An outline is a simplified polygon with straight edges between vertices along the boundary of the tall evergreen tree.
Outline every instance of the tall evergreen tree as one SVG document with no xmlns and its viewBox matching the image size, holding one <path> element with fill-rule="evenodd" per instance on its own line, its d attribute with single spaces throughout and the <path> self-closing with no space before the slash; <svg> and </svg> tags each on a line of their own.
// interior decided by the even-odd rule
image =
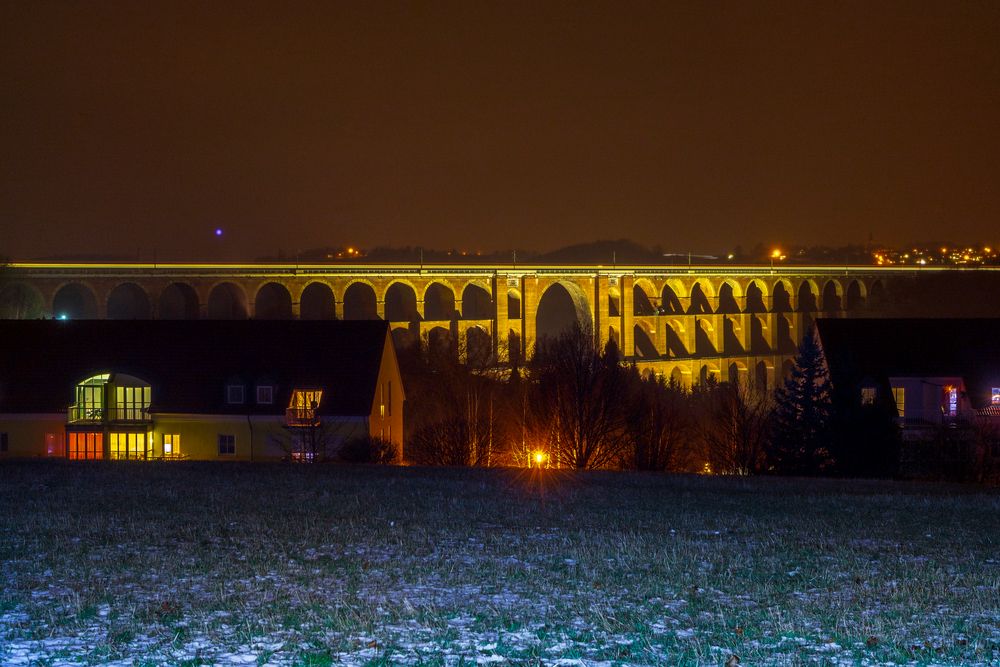
<svg viewBox="0 0 1000 667">
<path fill-rule="evenodd" d="M 830 380 L 823 355 L 812 329 L 810 329 L 799 349 L 791 375 L 776 392 L 776 405 L 769 457 L 769 462 L 774 471 L 785 474 L 812 475 L 828 471 L 832 467 L 830 426 L 832 409 Z"/>
</svg>

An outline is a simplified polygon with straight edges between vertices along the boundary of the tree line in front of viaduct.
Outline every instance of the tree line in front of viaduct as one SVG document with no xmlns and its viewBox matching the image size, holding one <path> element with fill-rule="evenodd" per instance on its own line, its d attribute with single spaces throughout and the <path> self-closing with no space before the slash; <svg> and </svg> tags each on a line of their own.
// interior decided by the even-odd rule
<svg viewBox="0 0 1000 667">
<path fill-rule="evenodd" d="M 771 388 L 790 367 L 798 344 L 814 318 L 876 315 L 893 274 L 873 267 L 836 268 L 698 267 L 520 267 L 515 271 L 509 267 L 289 266 L 50 265 L 17 264 L 8 266 L 0 294 L 4 317 L 49 317 L 119 319 L 383 319 L 389 321 L 398 347 L 426 339 L 429 345 L 460 350 L 471 364 L 503 363 L 522 356 L 539 337 L 556 334 L 574 322 L 593 330 L 599 345 L 613 339 L 626 358 L 688 386 L 711 377 L 722 380 L 744 379 Z"/>
</svg>

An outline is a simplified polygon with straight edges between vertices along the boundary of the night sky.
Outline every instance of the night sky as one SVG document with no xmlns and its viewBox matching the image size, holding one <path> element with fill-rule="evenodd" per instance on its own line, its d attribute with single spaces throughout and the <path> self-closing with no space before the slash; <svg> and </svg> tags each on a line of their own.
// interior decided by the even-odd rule
<svg viewBox="0 0 1000 667">
<path fill-rule="evenodd" d="M 31 0 L 0 4 L 0 255 L 22 258 L 73 253 L 100 253 L 171 259 L 235 259 L 340 244 L 543 250 L 601 238 L 625 238 L 675 251 L 712 252 L 758 242 L 825 244 L 934 240 L 995 242 L 1000 209 L 1000 2 L 818 3 L 439 3 L 133 2 L 54 3 Z"/>
</svg>

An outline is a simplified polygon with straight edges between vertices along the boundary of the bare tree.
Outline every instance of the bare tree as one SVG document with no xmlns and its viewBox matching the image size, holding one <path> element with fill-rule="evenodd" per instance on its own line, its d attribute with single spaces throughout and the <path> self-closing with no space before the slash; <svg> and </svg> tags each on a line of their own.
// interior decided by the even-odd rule
<svg viewBox="0 0 1000 667">
<path fill-rule="evenodd" d="M 759 472 L 763 469 L 774 407 L 773 399 L 769 393 L 755 390 L 746 383 L 740 382 L 718 384 L 711 381 L 695 388 L 694 397 L 700 408 L 698 431 L 703 449 L 702 453 L 708 468 L 707 472 L 722 474 L 749 475 Z"/>
<path fill-rule="evenodd" d="M 675 380 L 667 381 L 657 376 L 638 377 L 637 372 L 632 378 L 632 389 L 626 410 L 625 431 L 629 445 L 628 457 L 622 464 L 640 470 L 667 471 L 692 470 L 692 453 L 690 445 L 695 427 L 690 408 L 691 397 Z"/>
<path fill-rule="evenodd" d="M 576 468 L 604 468 L 618 463 L 624 445 L 623 430 L 623 404 L 627 380 L 625 369 L 620 365 L 618 350 L 611 342 L 603 353 L 595 346 L 593 334 L 585 328 L 576 326 L 558 337 L 540 341 L 529 365 L 534 389 L 533 411 L 534 431 L 540 435 L 543 447 L 558 465 Z"/>
<path fill-rule="evenodd" d="M 418 359 L 413 362 L 408 394 L 414 398 L 407 402 L 416 423 L 408 439 L 407 458 L 411 462 L 427 465 L 451 465 L 488 466 L 497 464 L 497 397 L 501 385 L 497 375 L 497 369 L 491 366 L 477 367 L 459 362 L 464 352 L 462 343 L 449 344 L 449 352 L 435 348 L 424 339 Z"/>
<path fill-rule="evenodd" d="M 280 430 L 270 434 L 271 442 L 279 447 L 284 452 L 287 459 L 295 462 L 314 463 L 337 460 L 342 446 L 355 434 L 355 425 L 343 422 L 333 422 L 318 418 L 311 420 L 300 420 L 296 422 L 283 424 Z"/>
</svg>

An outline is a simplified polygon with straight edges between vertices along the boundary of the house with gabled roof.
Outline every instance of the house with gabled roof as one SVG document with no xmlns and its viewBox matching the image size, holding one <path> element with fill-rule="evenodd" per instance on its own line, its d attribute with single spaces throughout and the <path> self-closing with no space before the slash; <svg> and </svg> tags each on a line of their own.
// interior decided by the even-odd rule
<svg viewBox="0 0 1000 667">
<path fill-rule="evenodd" d="M 240 460 L 299 459 L 333 455 L 345 443 L 360 438 L 378 438 L 393 443 L 402 459 L 404 389 L 387 322 L 375 321 L 212 321 L 4 320 L 0 322 L 0 456 L 59 456 L 71 459 L 157 459 Z"/>
<path fill-rule="evenodd" d="M 835 405 L 846 412 L 863 405 L 883 405 L 894 413 L 905 439 L 919 439 L 939 426 L 960 421 L 994 420 L 1000 417 L 1000 319 L 818 319 L 815 330 L 830 374 Z"/>
</svg>

